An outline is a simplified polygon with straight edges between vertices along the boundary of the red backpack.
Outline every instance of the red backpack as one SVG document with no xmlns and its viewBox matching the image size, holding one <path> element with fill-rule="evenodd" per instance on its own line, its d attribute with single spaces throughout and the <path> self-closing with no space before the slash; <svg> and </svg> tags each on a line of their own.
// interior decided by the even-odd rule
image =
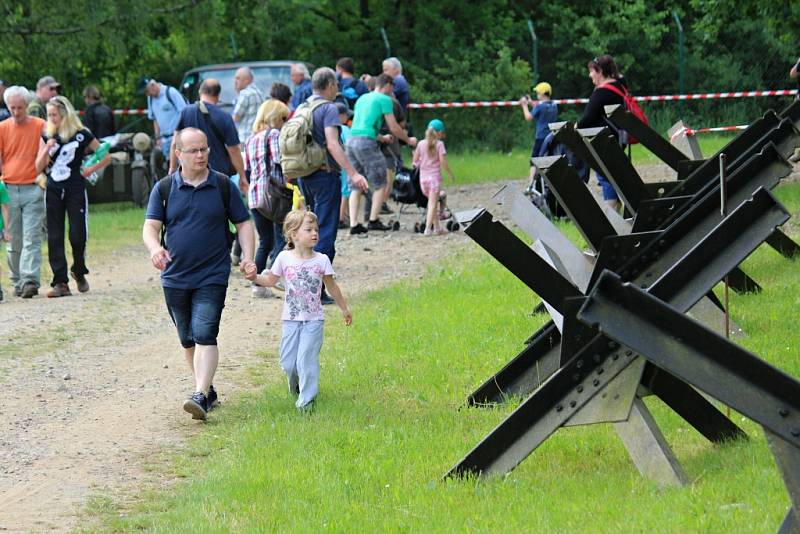
<svg viewBox="0 0 800 534">
<path fill-rule="evenodd" d="M 632 115 L 646 125 L 649 125 L 649 120 L 633 96 L 628 93 L 627 89 L 623 88 L 622 90 L 611 83 L 607 83 L 598 87 L 607 89 L 622 97 L 626 108 Z M 638 140 L 628 133 L 628 144 L 637 144 Z"/>
</svg>

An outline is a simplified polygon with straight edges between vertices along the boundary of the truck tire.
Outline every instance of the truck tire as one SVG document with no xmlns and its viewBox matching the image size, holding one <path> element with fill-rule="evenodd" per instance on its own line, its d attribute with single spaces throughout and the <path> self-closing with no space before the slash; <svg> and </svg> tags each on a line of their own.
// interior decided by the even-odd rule
<svg viewBox="0 0 800 534">
<path fill-rule="evenodd" d="M 131 183 L 132 199 L 135 205 L 139 207 L 143 207 L 147 205 L 149 198 L 150 190 L 150 186 L 147 174 L 144 168 L 133 168 L 131 171 Z"/>
</svg>

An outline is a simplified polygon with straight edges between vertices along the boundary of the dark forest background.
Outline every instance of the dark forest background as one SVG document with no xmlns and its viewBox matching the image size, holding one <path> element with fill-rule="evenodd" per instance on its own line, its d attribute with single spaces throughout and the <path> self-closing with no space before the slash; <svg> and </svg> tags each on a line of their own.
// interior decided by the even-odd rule
<svg viewBox="0 0 800 534">
<path fill-rule="evenodd" d="M 353 56 L 358 72 L 378 72 L 387 53 L 400 58 L 412 88 L 412 101 L 434 101 L 515 99 L 531 91 L 536 79 L 553 84 L 554 98 L 587 97 L 593 88 L 586 74 L 586 61 L 605 52 L 614 56 L 635 94 L 668 94 L 680 91 L 683 66 L 683 91 L 694 92 L 795 88 L 787 73 L 800 54 L 800 1 L 683 0 L 669 1 L 624 0 L 553 2 L 531 2 L 432 0 L 343 0 L 301 1 L 143 0 L 54 2 L 38 0 L 15 2 L 0 1 L 0 79 L 32 87 L 41 75 L 52 74 L 64 85 L 64 93 L 80 106 L 80 91 L 88 84 L 98 85 L 111 107 L 142 107 L 145 99 L 134 92 L 137 79 L 146 74 L 176 85 L 187 68 L 208 63 L 262 59 L 295 59 L 332 67 L 339 56 Z M 451 144 L 505 150 L 519 144 L 528 144 L 530 129 L 517 109 L 479 109 L 475 110 L 413 111 L 413 122 L 418 125 L 437 115 L 447 121 Z M 696 127 L 735 124 L 751 121 L 767 109 L 785 107 L 790 97 L 680 103 L 646 104 L 643 108 L 661 130 L 680 117 Z M 538 42 L 538 79 L 535 72 L 529 20 L 533 23 Z M 582 106 L 562 106 L 562 119 L 575 118 Z M 685 54 L 681 61 L 676 14 L 684 30 Z"/>
</svg>

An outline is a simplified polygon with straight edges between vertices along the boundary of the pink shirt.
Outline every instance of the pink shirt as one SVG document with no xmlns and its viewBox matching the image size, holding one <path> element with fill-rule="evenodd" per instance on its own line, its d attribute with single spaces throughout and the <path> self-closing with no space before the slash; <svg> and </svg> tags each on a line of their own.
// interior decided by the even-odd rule
<svg viewBox="0 0 800 534">
<path fill-rule="evenodd" d="M 447 153 L 444 144 L 441 140 L 436 140 L 436 151 L 435 155 L 432 159 L 428 152 L 428 140 L 423 140 L 418 143 L 414 153 L 414 165 L 419 166 L 420 170 L 420 179 L 435 179 L 441 182 L 441 164 L 442 156 Z"/>
<path fill-rule="evenodd" d="M 335 274 L 328 256 L 321 253 L 315 253 L 313 257 L 308 259 L 298 258 L 293 251 L 285 250 L 279 253 L 270 270 L 272 274 L 285 278 L 285 303 L 282 316 L 282 320 L 301 321 L 324 320 L 324 315 L 320 299 L 322 286 L 323 276 Z"/>
</svg>

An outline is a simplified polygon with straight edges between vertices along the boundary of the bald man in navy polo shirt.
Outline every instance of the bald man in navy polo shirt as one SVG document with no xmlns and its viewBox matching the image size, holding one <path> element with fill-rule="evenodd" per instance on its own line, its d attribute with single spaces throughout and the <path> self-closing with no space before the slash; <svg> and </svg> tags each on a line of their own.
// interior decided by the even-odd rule
<svg viewBox="0 0 800 534">
<path fill-rule="evenodd" d="M 176 326 L 181 344 L 195 381 L 195 390 L 182 406 L 195 419 L 205 419 L 217 396 L 212 384 L 219 357 L 217 338 L 231 267 L 227 229 L 229 220 L 235 224 L 243 251 L 243 258 L 239 266 L 242 273 L 253 261 L 255 235 L 248 213 L 239 194 L 225 175 L 208 168 L 209 145 L 205 132 L 195 128 L 185 128 L 176 135 L 175 148 L 180 164 L 179 170 L 172 174 L 168 201 L 165 211 L 159 187 L 155 187 L 151 193 L 143 229 L 143 240 L 148 249 L 153 265 L 161 271 L 161 280 L 169 313 Z M 165 247 L 160 242 L 161 225 L 166 225 L 167 230 Z M 221 188 L 229 188 L 227 208 Z"/>
</svg>

